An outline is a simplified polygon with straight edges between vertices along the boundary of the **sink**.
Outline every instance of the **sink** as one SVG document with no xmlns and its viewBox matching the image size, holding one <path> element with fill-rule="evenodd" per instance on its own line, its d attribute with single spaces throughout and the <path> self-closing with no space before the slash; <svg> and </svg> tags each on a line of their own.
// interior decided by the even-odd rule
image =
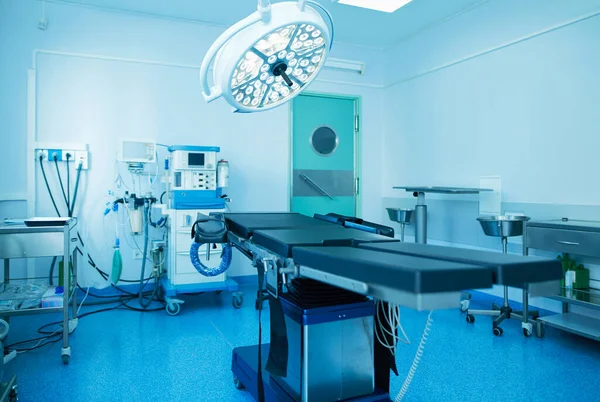
<svg viewBox="0 0 600 402">
<path fill-rule="evenodd" d="M 501 215 L 499 216 L 481 216 L 477 218 L 484 232 L 487 236 L 504 237 L 521 236 L 523 233 L 523 224 L 531 218 L 524 216 Z"/>
<path fill-rule="evenodd" d="M 410 223 L 413 215 L 414 210 L 410 209 L 394 208 L 387 208 L 388 215 L 390 220 L 404 225 Z"/>
</svg>

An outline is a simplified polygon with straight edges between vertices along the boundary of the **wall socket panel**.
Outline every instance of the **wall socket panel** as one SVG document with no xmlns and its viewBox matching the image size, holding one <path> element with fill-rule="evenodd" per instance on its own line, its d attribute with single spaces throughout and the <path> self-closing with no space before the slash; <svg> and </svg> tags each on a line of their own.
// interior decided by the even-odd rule
<svg viewBox="0 0 600 402">
<path fill-rule="evenodd" d="M 76 169 L 81 162 L 81 169 L 86 171 L 89 167 L 89 152 L 86 150 L 69 149 L 59 148 L 37 148 L 35 151 L 35 158 L 37 162 L 41 156 L 44 161 L 53 162 L 55 159 L 59 162 L 66 162 L 68 156 L 69 163 L 71 161 Z"/>
<path fill-rule="evenodd" d="M 139 250 L 135 249 L 133 251 L 133 259 L 136 260 L 142 260 L 143 258 L 143 252 Z"/>
</svg>

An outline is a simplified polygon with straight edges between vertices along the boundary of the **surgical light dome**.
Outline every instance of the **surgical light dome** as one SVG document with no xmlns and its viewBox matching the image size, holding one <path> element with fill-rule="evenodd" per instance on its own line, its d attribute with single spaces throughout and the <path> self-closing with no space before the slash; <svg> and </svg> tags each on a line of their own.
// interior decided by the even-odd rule
<svg viewBox="0 0 600 402">
<path fill-rule="evenodd" d="M 328 11 L 316 2 L 304 0 L 279 2 L 272 5 L 270 0 L 258 0 L 258 10 L 224 32 L 211 47 L 205 57 L 201 66 L 200 77 L 206 102 L 210 102 L 222 96 L 239 112 L 251 113 L 272 109 L 292 99 L 303 91 L 315 78 L 324 65 L 333 41 L 333 21 Z M 213 87 L 208 84 L 208 75 L 211 64 L 213 65 Z"/>
</svg>

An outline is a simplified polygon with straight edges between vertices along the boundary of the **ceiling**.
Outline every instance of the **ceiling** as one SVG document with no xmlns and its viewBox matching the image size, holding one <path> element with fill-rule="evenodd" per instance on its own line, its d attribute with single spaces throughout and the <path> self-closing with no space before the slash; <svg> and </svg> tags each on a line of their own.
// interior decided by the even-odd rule
<svg viewBox="0 0 600 402">
<path fill-rule="evenodd" d="M 386 48 L 429 27 L 488 0 L 415 0 L 391 14 L 378 12 L 334 3 L 330 0 L 317 0 L 332 13 L 336 28 L 336 42 L 378 48 Z M 225 26 L 229 26 L 248 15 L 256 9 L 257 0 L 59 0 L 57 2 L 82 4 L 99 7 L 196 21 Z"/>
</svg>

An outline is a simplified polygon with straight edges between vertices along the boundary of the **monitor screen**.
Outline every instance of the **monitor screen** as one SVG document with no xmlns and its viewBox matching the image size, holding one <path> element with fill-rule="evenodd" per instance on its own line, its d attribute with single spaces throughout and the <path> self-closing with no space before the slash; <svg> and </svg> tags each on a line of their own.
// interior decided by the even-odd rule
<svg viewBox="0 0 600 402">
<path fill-rule="evenodd" d="M 188 165 L 189 167 L 196 166 L 204 166 L 205 164 L 205 154 L 203 153 L 194 153 L 190 152 L 189 154 L 188 152 Z"/>
</svg>

